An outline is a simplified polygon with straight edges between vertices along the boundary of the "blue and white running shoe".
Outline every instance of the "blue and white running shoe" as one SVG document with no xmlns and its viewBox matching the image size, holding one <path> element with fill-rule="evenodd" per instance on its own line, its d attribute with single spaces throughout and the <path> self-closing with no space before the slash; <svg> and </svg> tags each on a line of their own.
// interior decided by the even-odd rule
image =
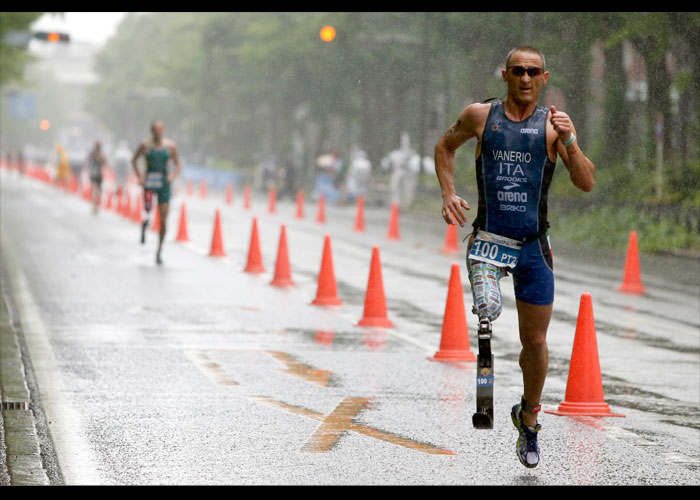
<svg viewBox="0 0 700 500">
<path fill-rule="evenodd" d="M 511 416 L 514 425 L 518 431 L 519 435 L 516 447 L 516 452 L 520 461 L 525 467 L 532 468 L 536 467 L 539 463 L 539 449 L 537 439 L 537 434 L 541 429 L 541 425 L 538 423 L 535 428 L 528 427 L 522 421 L 521 415 L 522 413 L 520 404 L 517 404 L 512 407 Z"/>
</svg>

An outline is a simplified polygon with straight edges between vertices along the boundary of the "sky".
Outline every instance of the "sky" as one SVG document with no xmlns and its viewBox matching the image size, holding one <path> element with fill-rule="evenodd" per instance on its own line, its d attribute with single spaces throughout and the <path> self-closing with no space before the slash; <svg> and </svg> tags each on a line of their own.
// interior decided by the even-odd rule
<svg viewBox="0 0 700 500">
<path fill-rule="evenodd" d="M 52 14 L 48 13 L 41 16 L 32 26 L 32 30 L 63 30 L 69 33 L 74 41 L 90 42 L 102 45 L 110 37 L 114 34 L 116 27 L 126 14 L 125 12 L 65 12 L 62 17 L 60 14 Z"/>
</svg>

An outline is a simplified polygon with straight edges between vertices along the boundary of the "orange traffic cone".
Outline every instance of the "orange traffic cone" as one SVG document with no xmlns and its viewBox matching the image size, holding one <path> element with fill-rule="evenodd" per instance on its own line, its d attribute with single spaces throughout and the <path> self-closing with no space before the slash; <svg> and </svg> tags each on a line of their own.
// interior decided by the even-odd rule
<svg viewBox="0 0 700 500">
<path fill-rule="evenodd" d="M 206 180 L 204 179 L 202 179 L 200 183 L 200 197 L 202 198 L 206 198 L 207 192 L 207 187 Z"/>
<path fill-rule="evenodd" d="M 276 286 L 282 287 L 287 286 L 293 286 L 294 282 L 291 278 L 290 264 L 288 254 L 286 232 L 286 228 L 284 224 L 282 224 L 278 248 L 276 264 L 274 277 L 270 284 Z"/>
<path fill-rule="evenodd" d="M 107 210 L 111 210 L 112 208 L 112 197 L 113 195 L 112 190 L 109 190 L 106 195 L 105 209 Z"/>
<path fill-rule="evenodd" d="M 458 225 L 454 222 L 453 218 L 453 224 L 447 225 L 444 244 L 442 251 L 443 253 L 448 255 L 454 252 L 459 251 L 458 238 Z"/>
<path fill-rule="evenodd" d="M 556 411 L 544 411 L 555 415 L 574 416 L 599 416 L 622 417 L 625 415 L 611 413 L 609 406 L 604 400 L 601 371 L 599 362 L 596 335 L 591 296 L 589 292 L 584 292 L 581 297 L 578 317 L 569 371 L 565 400 L 561 403 Z"/>
<path fill-rule="evenodd" d="M 244 201 L 243 205 L 246 210 L 250 208 L 250 200 L 251 194 L 249 185 L 245 185 L 244 188 Z"/>
<path fill-rule="evenodd" d="M 304 193 L 302 189 L 299 189 L 297 193 L 296 202 L 296 212 L 295 216 L 300 219 L 304 217 L 303 213 L 304 197 Z"/>
<path fill-rule="evenodd" d="M 338 297 L 334 273 L 330 237 L 327 233 L 324 238 L 324 244 L 320 271 L 319 273 L 316 297 L 311 304 L 324 306 L 333 305 L 342 305 L 342 300 Z"/>
<path fill-rule="evenodd" d="M 153 223 L 151 227 L 151 231 L 155 232 L 159 232 L 160 230 L 160 211 L 159 206 L 157 203 L 154 208 L 155 216 L 154 214 L 154 219 Z"/>
<path fill-rule="evenodd" d="M 187 225 L 187 219 L 186 214 L 185 203 L 183 202 L 181 206 L 179 226 L 178 233 L 176 239 L 177 242 L 185 242 L 189 241 Z"/>
<path fill-rule="evenodd" d="M 245 272 L 256 273 L 261 273 L 265 271 L 262 261 L 258 232 L 257 218 L 254 216 L 249 248 L 247 265 L 244 269 Z"/>
<path fill-rule="evenodd" d="M 191 196 L 193 193 L 193 182 L 192 180 L 188 180 L 187 182 L 186 189 L 186 194 L 187 196 Z"/>
<path fill-rule="evenodd" d="M 452 263 L 447 299 L 442 327 L 442 334 L 440 347 L 432 359 L 450 361 L 476 361 L 476 355 L 470 350 L 469 336 L 464 303 L 463 290 L 460 275 L 460 268 L 459 263 Z"/>
<path fill-rule="evenodd" d="M 384 292 L 379 250 L 378 246 L 374 245 L 372 249 L 372 255 L 369 275 L 368 284 L 365 296 L 363 318 L 358 322 L 357 326 L 369 326 L 392 327 L 395 325 L 387 318 L 387 310 Z"/>
<path fill-rule="evenodd" d="M 637 240 L 637 235 L 636 231 L 631 231 L 629 238 L 628 248 L 623 277 L 623 281 L 618 290 L 625 293 L 640 295 L 646 293 L 641 280 L 640 262 L 639 258 Z"/>
<path fill-rule="evenodd" d="M 212 239 L 211 247 L 209 255 L 211 257 L 222 257 L 226 255 L 223 247 L 221 226 L 219 210 L 217 208 L 216 212 L 214 229 Z"/>
<path fill-rule="evenodd" d="M 125 195 L 125 199 L 122 212 L 121 213 L 124 217 L 129 218 L 130 218 L 130 214 L 131 210 L 130 205 L 130 198 L 131 198 L 128 192 L 125 192 L 124 197 Z"/>
<path fill-rule="evenodd" d="M 387 236 L 388 239 L 400 240 L 399 229 L 399 210 L 397 202 L 393 202 L 391 206 L 391 214 Z"/>
<path fill-rule="evenodd" d="M 233 188 L 231 183 L 227 183 L 226 198 L 226 204 L 232 204 L 233 200 Z"/>
<path fill-rule="evenodd" d="M 364 197 L 360 196 L 357 198 L 356 207 L 357 207 L 355 223 L 354 227 L 354 231 L 361 232 L 365 232 L 364 208 Z"/>
<path fill-rule="evenodd" d="M 317 222 L 320 223 L 324 223 L 326 222 L 325 213 L 325 196 L 326 195 L 322 194 L 319 196 L 318 205 Z"/>
</svg>

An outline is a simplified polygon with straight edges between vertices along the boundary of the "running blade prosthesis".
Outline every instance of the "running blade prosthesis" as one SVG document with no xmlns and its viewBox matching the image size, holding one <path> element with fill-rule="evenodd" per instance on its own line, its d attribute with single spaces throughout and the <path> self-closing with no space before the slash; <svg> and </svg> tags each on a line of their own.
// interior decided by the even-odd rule
<svg viewBox="0 0 700 500">
<path fill-rule="evenodd" d="M 491 339 L 492 333 L 490 320 L 486 319 L 481 319 L 479 324 L 478 337 L 478 347 L 476 385 L 476 401 L 477 411 L 473 415 L 473 426 L 478 429 L 493 429 L 493 388 L 494 384 L 493 367 L 493 355 L 491 351 Z"/>
</svg>

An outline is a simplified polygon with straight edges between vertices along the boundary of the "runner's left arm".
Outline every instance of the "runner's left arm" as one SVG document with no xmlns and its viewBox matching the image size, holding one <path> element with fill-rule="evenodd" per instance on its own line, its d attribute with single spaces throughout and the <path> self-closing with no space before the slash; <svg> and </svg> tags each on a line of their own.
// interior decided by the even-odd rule
<svg viewBox="0 0 700 500">
<path fill-rule="evenodd" d="M 173 143 L 171 149 L 171 156 L 175 165 L 175 169 L 172 173 L 168 175 L 168 182 L 172 182 L 179 174 L 181 170 L 181 164 L 178 151 L 175 143 Z"/>
</svg>

